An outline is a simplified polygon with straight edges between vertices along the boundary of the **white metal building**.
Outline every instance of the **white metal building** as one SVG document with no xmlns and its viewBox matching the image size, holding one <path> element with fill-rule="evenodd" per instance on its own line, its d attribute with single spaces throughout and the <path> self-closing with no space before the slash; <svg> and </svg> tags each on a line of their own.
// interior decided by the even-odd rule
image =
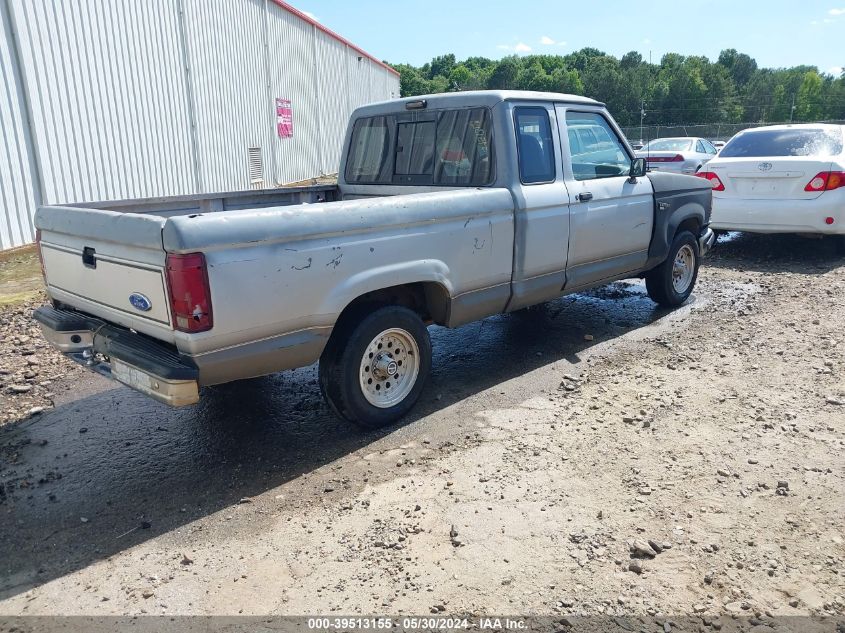
<svg viewBox="0 0 845 633">
<path fill-rule="evenodd" d="M 0 0 L 3 37 L 0 53 L 0 249 L 34 241 L 33 214 L 37 205 L 238 190 L 276 185 L 336 172 L 348 114 L 360 104 L 399 97 L 399 77 L 395 71 L 281 0 Z"/>
</svg>

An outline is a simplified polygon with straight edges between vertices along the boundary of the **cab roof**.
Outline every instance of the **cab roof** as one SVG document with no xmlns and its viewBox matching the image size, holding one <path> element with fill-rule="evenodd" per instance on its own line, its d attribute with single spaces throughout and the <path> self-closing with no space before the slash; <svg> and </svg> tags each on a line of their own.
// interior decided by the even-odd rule
<svg viewBox="0 0 845 633">
<path fill-rule="evenodd" d="M 531 91 L 503 90 L 480 90 L 474 91 L 443 93 L 416 96 L 379 102 L 362 106 L 356 109 L 353 114 L 357 116 L 363 116 L 383 114 L 405 110 L 405 104 L 425 100 L 427 104 L 426 110 L 450 108 L 472 107 L 492 107 L 504 101 L 532 101 L 553 102 L 603 107 L 604 103 L 578 95 L 558 93 Z"/>
</svg>

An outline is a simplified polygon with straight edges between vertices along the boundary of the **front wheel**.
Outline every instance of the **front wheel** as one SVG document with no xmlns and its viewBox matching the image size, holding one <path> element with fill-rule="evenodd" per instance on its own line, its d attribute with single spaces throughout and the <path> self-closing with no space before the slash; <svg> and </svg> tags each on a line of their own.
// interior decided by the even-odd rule
<svg viewBox="0 0 845 633">
<path fill-rule="evenodd" d="M 394 422 L 408 413 L 420 396 L 431 366 L 431 345 L 427 328 L 418 315 L 409 309 L 399 306 L 376 307 L 372 312 L 358 312 L 338 325 L 321 357 L 319 367 L 319 380 L 322 393 L 333 410 L 342 418 L 368 428 L 379 428 Z"/>
<path fill-rule="evenodd" d="M 645 278 L 647 291 L 650 298 L 661 306 L 674 307 L 682 304 L 691 294 L 696 281 L 700 262 L 698 244 L 693 234 L 688 231 L 681 231 L 675 238 L 669 250 L 667 259 L 657 267 L 648 273 Z"/>
</svg>

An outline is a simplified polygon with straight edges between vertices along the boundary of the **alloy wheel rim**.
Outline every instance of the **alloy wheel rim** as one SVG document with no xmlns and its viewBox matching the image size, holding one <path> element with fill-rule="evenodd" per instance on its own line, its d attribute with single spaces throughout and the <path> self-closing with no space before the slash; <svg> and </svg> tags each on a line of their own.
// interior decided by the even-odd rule
<svg viewBox="0 0 845 633">
<path fill-rule="evenodd" d="M 690 286 L 693 276 L 695 268 L 694 264 L 695 260 L 695 255 L 692 248 L 686 244 L 680 248 L 675 257 L 672 270 L 672 282 L 674 290 L 680 294 L 684 293 Z"/>
<path fill-rule="evenodd" d="M 419 375 L 419 348 L 413 336 L 402 328 L 390 328 L 379 333 L 366 348 L 361 361 L 359 373 L 359 382 L 362 393 L 367 401 L 378 408 L 390 408 L 402 402 L 412 391 Z"/>
</svg>

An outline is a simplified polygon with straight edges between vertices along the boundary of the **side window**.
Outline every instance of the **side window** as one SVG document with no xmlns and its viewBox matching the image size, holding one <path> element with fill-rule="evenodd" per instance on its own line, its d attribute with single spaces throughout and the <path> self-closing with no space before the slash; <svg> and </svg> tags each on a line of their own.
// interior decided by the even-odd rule
<svg viewBox="0 0 845 633">
<path fill-rule="evenodd" d="M 481 108 L 445 111 L 439 117 L 437 121 L 434 183 L 440 185 L 459 185 L 476 186 L 488 184 L 494 175 L 494 160 L 492 144 L 492 126 L 488 110 Z"/>
<path fill-rule="evenodd" d="M 707 151 L 704 144 L 701 140 L 698 140 L 696 144 L 696 152 L 699 153 L 707 153 Z"/>
<path fill-rule="evenodd" d="M 568 130 L 576 130 L 583 142 L 579 148 L 570 143 L 569 152 L 575 180 L 587 180 L 627 175 L 630 169 L 631 159 L 626 150 L 624 144 L 604 117 L 598 113 L 567 111 L 566 120 Z"/>
<path fill-rule="evenodd" d="M 517 107 L 515 111 L 515 122 L 520 178 L 522 183 L 528 184 L 550 182 L 554 181 L 556 176 L 555 169 L 553 141 L 548 113 L 545 108 L 537 107 Z"/>
<path fill-rule="evenodd" d="M 580 152 L 580 142 L 577 135 L 575 130 L 569 128 L 568 133 L 568 137 L 570 146 L 573 152 Z"/>
<path fill-rule="evenodd" d="M 718 151 L 712 143 L 706 140 L 705 139 L 704 143 L 707 153 L 712 154 L 714 155 L 718 153 Z"/>
</svg>

